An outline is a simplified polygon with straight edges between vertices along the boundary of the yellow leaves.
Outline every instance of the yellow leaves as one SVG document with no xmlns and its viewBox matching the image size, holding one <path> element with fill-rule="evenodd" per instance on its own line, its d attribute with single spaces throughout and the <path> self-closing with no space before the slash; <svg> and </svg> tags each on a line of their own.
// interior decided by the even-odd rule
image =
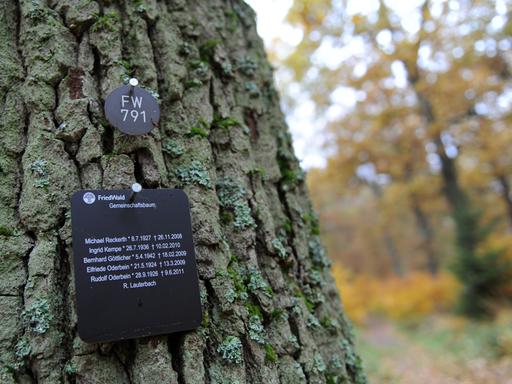
<svg viewBox="0 0 512 384">
<path fill-rule="evenodd" d="M 503 33 L 508 36 L 512 35 L 512 19 L 509 18 L 503 29 Z"/>
<path fill-rule="evenodd" d="M 364 275 L 356 276 L 351 275 L 348 271 L 338 264 L 334 264 L 332 270 L 338 289 L 341 295 L 344 308 L 350 319 L 357 324 L 362 324 L 368 316 L 371 305 L 369 305 L 373 298 L 376 292 L 376 286 L 374 280 Z"/>
<path fill-rule="evenodd" d="M 377 30 L 391 29 L 392 28 L 392 24 L 390 20 L 390 15 L 391 13 L 387 6 L 385 5 L 384 1 L 381 0 L 379 6 L 378 15 L 378 19 L 376 27 Z"/>
<path fill-rule="evenodd" d="M 321 27 L 327 14 L 331 5 L 329 0 L 295 0 L 287 16 L 287 21 L 293 24 L 302 26 L 305 30 L 309 30 Z"/>
<path fill-rule="evenodd" d="M 512 262 L 512 234 L 508 234 L 492 233 L 486 240 L 482 245 L 482 250 L 480 250 L 484 252 L 487 250 L 503 250 L 503 254 L 502 257 Z"/>
<path fill-rule="evenodd" d="M 433 18 L 432 17 L 429 6 L 430 5 L 429 1 L 424 1 L 424 2 L 421 8 L 422 18 L 422 22 L 424 23 L 429 21 Z"/>
<path fill-rule="evenodd" d="M 404 186 L 407 190 L 406 194 L 410 196 L 414 195 L 421 200 L 423 204 L 428 206 L 430 204 L 428 211 L 431 212 L 433 209 L 432 203 L 438 195 L 442 187 L 440 179 L 429 174 L 418 174 L 410 181 Z"/>
<path fill-rule="evenodd" d="M 356 14 L 352 16 L 351 20 L 353 24 L 357 27 L 361 26 L 362 24 L 366 22 L 366 18 L 364 17 L 360 14 Z"/>
<path fill-rule="evenodd" d="M 311 66 L 310 59 L 310 55 L 306 54 L 302 51 L 297 50 L 292 53 L 286 58 L 285 63 L 288 69 L 293 70 L 295 78 L 299 81 L 303 79 L 305 73 Z M 304 45 L 303 49 L 308 52 L 311 52 L 311 47 L 305 47 L 310 44 L 303 41 L 300 45 Z"/>
<path fill-rule="evenodd" d="M 413 83 L 419 79 L 419 72 L 417 64 L 418 58 L 419 41 L 407 41 L 405 40 L 397 44 L 397 46 L 395 58 L 403 63 L 405 67 L 410 81 Z"/>
<path fill-rule="evenodd" d="M 460 288 L 454 277 L 448 273 L 444 272 L 435 277 L 426 273 L 416 272 L 404 278 L 390 277 L 381 279 L 364 274 L 355 275 L 351 274 L 339 264 L 333 264 L 333 274 L 342 298 L 342 301 L 350 319 L 358 324 L 364 323 L 370 316 L 381 315 L 395 320 L 408 321 L 414 321 L 438 311 L 446 311 L 453 307 Z"/>
<path fill-rule="evenodd" d="M 331 151 L 326 170 L 314 172 L 308 179 L 313 198 L 319 208 L 324 231 L 323 236 L 332 258 L 365 275 L 340 278 L 351 281 L 345 287 L 348 305 L 356 318 L 364 318 L 367 314 L 380 311 L 391 317 L 407 317 L 435 310 L 435 298 L 448 303 L 451 299 L 446 294 L 455 290 L 443 274 L 435 281 L 416 273 L 407 280 L 376 280 L 367 275 L 378 272 L 385 276 L 390 270 L 390 251 L 386 249 L 386 237 L 392 238 L 406 271 L 425 268 L 430 250 L 434 249 L 440 263 L 444 266 L 456 257 L 453 246 L 455 238 L 451 213 L 443 193 L 439 154 L 445 154 L 441 136 L 455 161 L 459 183 L 482 213 L 484 223 L 499 217 L 503 222 L 495 229 L 498 234 L 504 235 L 507 212 L 496 177 L 512 175 L 512 114 L 506 115 L 510 98 L 508 92 L 510 76 L 504 58 L 508 53 L 499 42 L 509 38 L 506 32 L 491 28 L 495 14 L 495 4 L 487 0 L 478 1 L 479 10 L 473 11 L 471 3 L 459 2 L 459 9 L 445 2 L 435 9 L 427 0 L 414 11 L 414 17 L 420 15 L 419 32 L 396 6 L 382 2 L 377 14 L 374 9 L 365 13 L 344 15 L 336 26 L 335 4 L 327 0 L 296 0 L 289 19 L 305 32 L 304 38 L 287 62 L 293 73 L 293 81 L 304 80 L 301 85 L 320 112 L 342 111 L 334 114 L 320 114 L 318 121 L 324 121 Z M 413 209 L 419 206 L 431 224 L 431 231 L 422 230 Z M 352 104 L 341 99 L 338 90 L 349 88 L 357 98 Z M 377 299 L 368 301 L 356 294 L 358 290 Z M 315 77 L 304 76 L 311 66 L 316 66 Z M 512 245 L 508 240 L 502 245 L 510 250 Z M 337 26 L 341 33 L 331 33 Z"/>
</svg>

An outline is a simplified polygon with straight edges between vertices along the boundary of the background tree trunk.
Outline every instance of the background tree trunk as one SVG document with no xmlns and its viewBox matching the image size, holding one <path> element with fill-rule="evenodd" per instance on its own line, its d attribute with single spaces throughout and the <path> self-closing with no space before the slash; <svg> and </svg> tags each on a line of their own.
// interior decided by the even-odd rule
<svg viewBox="0 0 512 384">
<path fill-rule="evenodd" d="M 421 239 L 421 249 L 425 252 L 426 258 L 426 262 L 425 264 L 428 271 L 435 277 L 439 271 L 439 260 L 434 245 L 434 233 L 429 218 L 426 213 L 421 207 L 419 198 L 414 193 L 411 197 L 412 210 L 414 214 L 416 223 Z"/>
<path fill-rule="evenodd" d="M 512 196 L 510 188 L 510 184 L 508 180 L 506 175 L 500 174 L 496 177 L 498 182 L 502 189 L 501 191 L 501 195 L 504 201 L 506 208 L 507 212 L 508 224 L 511 232 L 512 230 Z"/>
<path fill-rule="evenodd" d="M 393 273 L 397 276 L 404 276 L 404 267 L 403 269 L 402 261 L 397 248 L 394 240 L 390 232 L 387 227 L 383 227 L 383 234 L 384 246 L 386 250 Z M 373 193 L 377 200 L 382 199 L 383 192 L 381 187 L 375 182 L 370 182 L 369 185 Z"/>
<path fill-rule="evenodd" d="M 3 0 L 0 4 L 0 87 L 2 108 L 0 146 L 0 258 L 0 383 L 284 383 L 365 382 L 358 358 L 353 351 L 352 338 L 318 236 L 318 230 L 273 85 L 272 72 L 255 29 L 253 11 L 241 1 L 169 1 Z M 77 337 L 69 209 L 71 193 L 80 188 L 126 188 L 136 180 L 147 188 L 183 188 L 190 198 L 204 316 L 203 326 L 197 331 L 114 343 L 86 344 Z M 159 94 L 162 114 L 159 128 L 142 137 L 127 137 L 108 125 L 103 114 L 104 97 L 130 75 L 137 77 L 142 85 Z"/>
</svg>

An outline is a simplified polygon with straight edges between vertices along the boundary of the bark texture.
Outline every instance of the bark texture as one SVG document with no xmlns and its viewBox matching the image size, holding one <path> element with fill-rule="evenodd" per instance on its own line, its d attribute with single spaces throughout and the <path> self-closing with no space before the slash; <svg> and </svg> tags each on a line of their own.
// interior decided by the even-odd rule
<svg viewBox="0 0 512 384">
<path fill-rule="evenodd" d="M 0 4 L 0 90 L 2 107 L 0 145 L 0 383 L 358 383 L 365 382 L 350 334 L 318 235 L 318 226 L 305 190 L 302 172 L 292 150 L 291 142 L 272 82 L 272 72 L 256 32 L 253 11 L 241 1 L 202 0 L 190 2 L 180 1 L 2 0 Z M 86 344 L 77 337 L 69 207 L 71 194 L 79 188 L 125 188 L 137 181 L 147 188 L 182 187 L 190 198 L 204 318 L 198 331 L 114 343 Z M 130 76 L 136 76 L 142 85 L 158 94 L 162 115 L 159 127 L 143 137 L 129 137 L 109 127 L 102 110 L 105 96 Z"/>
</svg>

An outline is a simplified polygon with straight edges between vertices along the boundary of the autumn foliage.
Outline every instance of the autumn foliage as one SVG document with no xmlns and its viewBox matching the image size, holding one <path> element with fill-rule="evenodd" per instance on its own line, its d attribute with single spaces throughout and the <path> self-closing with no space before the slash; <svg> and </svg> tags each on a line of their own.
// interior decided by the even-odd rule
<svg viewBox="0 0 512 384">
<path fill-rule="evenodd" d="M 338 287 L 342 295 L 344 307 L 350 318 L 358 324 L 362 324 L 373 316 L 384 316 L 390 319 L 408 322 L 415 322 L 427 315 L 437 312 L 447 312 L 452 308 L 456 301 L 460 286 L 457 281 L 451 274 L 444 272 L 435 277 L 430 274 L 422 272 L 414 272 L 404 277 L 391 276 L 386 278 L 379 278 L 365 274 L 354 274 L 336 263 L 333 267 L 333 273 Z"/>
<path fill-rule="evenodd" d="M 512 172 L 512 112 L 512 70 L 511 43 L 512 19 L 508 1 L 480 1 L 366 2 L 349 1 L 343 7 L 337 2 L 295 0 L 287 22 L 302 34 L 302 39 L 282 61 L 287 71 L 283 84 L 286 106 L 293 111 L 301 110 L 305 99 L 313 102 L 317 125 L 325 137 L 326 166 L 309 171 L 308 182 L 320 219 L 324 240 L 331 256 L 342 266 L 334 270 L 347 307 L 355 319 L 362 320 L 372 313 L 383 313 L 394 318 L 419 316 L 435 309 L 459 308 L 466 315 L 477 317 L 492 314 L 495 307 L 510 302 L 512 274 L 512 194 L 510 184 Z"/>
</svg>

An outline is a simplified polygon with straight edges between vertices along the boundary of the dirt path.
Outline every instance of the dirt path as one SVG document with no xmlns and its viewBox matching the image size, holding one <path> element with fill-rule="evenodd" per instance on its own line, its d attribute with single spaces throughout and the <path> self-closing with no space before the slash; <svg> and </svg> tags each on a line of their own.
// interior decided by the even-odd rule
<svg viewBox="0 0 512 384">
<path fill-rule="evenodd" d="M 378 369 L 369 372 L 370 383 L 375 384 L 485 384 L 512 384 L 512 360 L 504 360 L 497 362 L 479 359 L 464 361 L 457 360 L 450 350 L 439 354 L 427 349 L 396 328 L 392 323 L 383 321 L 375 321 L 366 328 L 361 335 L 362 341 L 366 346 L 372 350 L 373 359 L 377 360 Z"/>
</svg>

